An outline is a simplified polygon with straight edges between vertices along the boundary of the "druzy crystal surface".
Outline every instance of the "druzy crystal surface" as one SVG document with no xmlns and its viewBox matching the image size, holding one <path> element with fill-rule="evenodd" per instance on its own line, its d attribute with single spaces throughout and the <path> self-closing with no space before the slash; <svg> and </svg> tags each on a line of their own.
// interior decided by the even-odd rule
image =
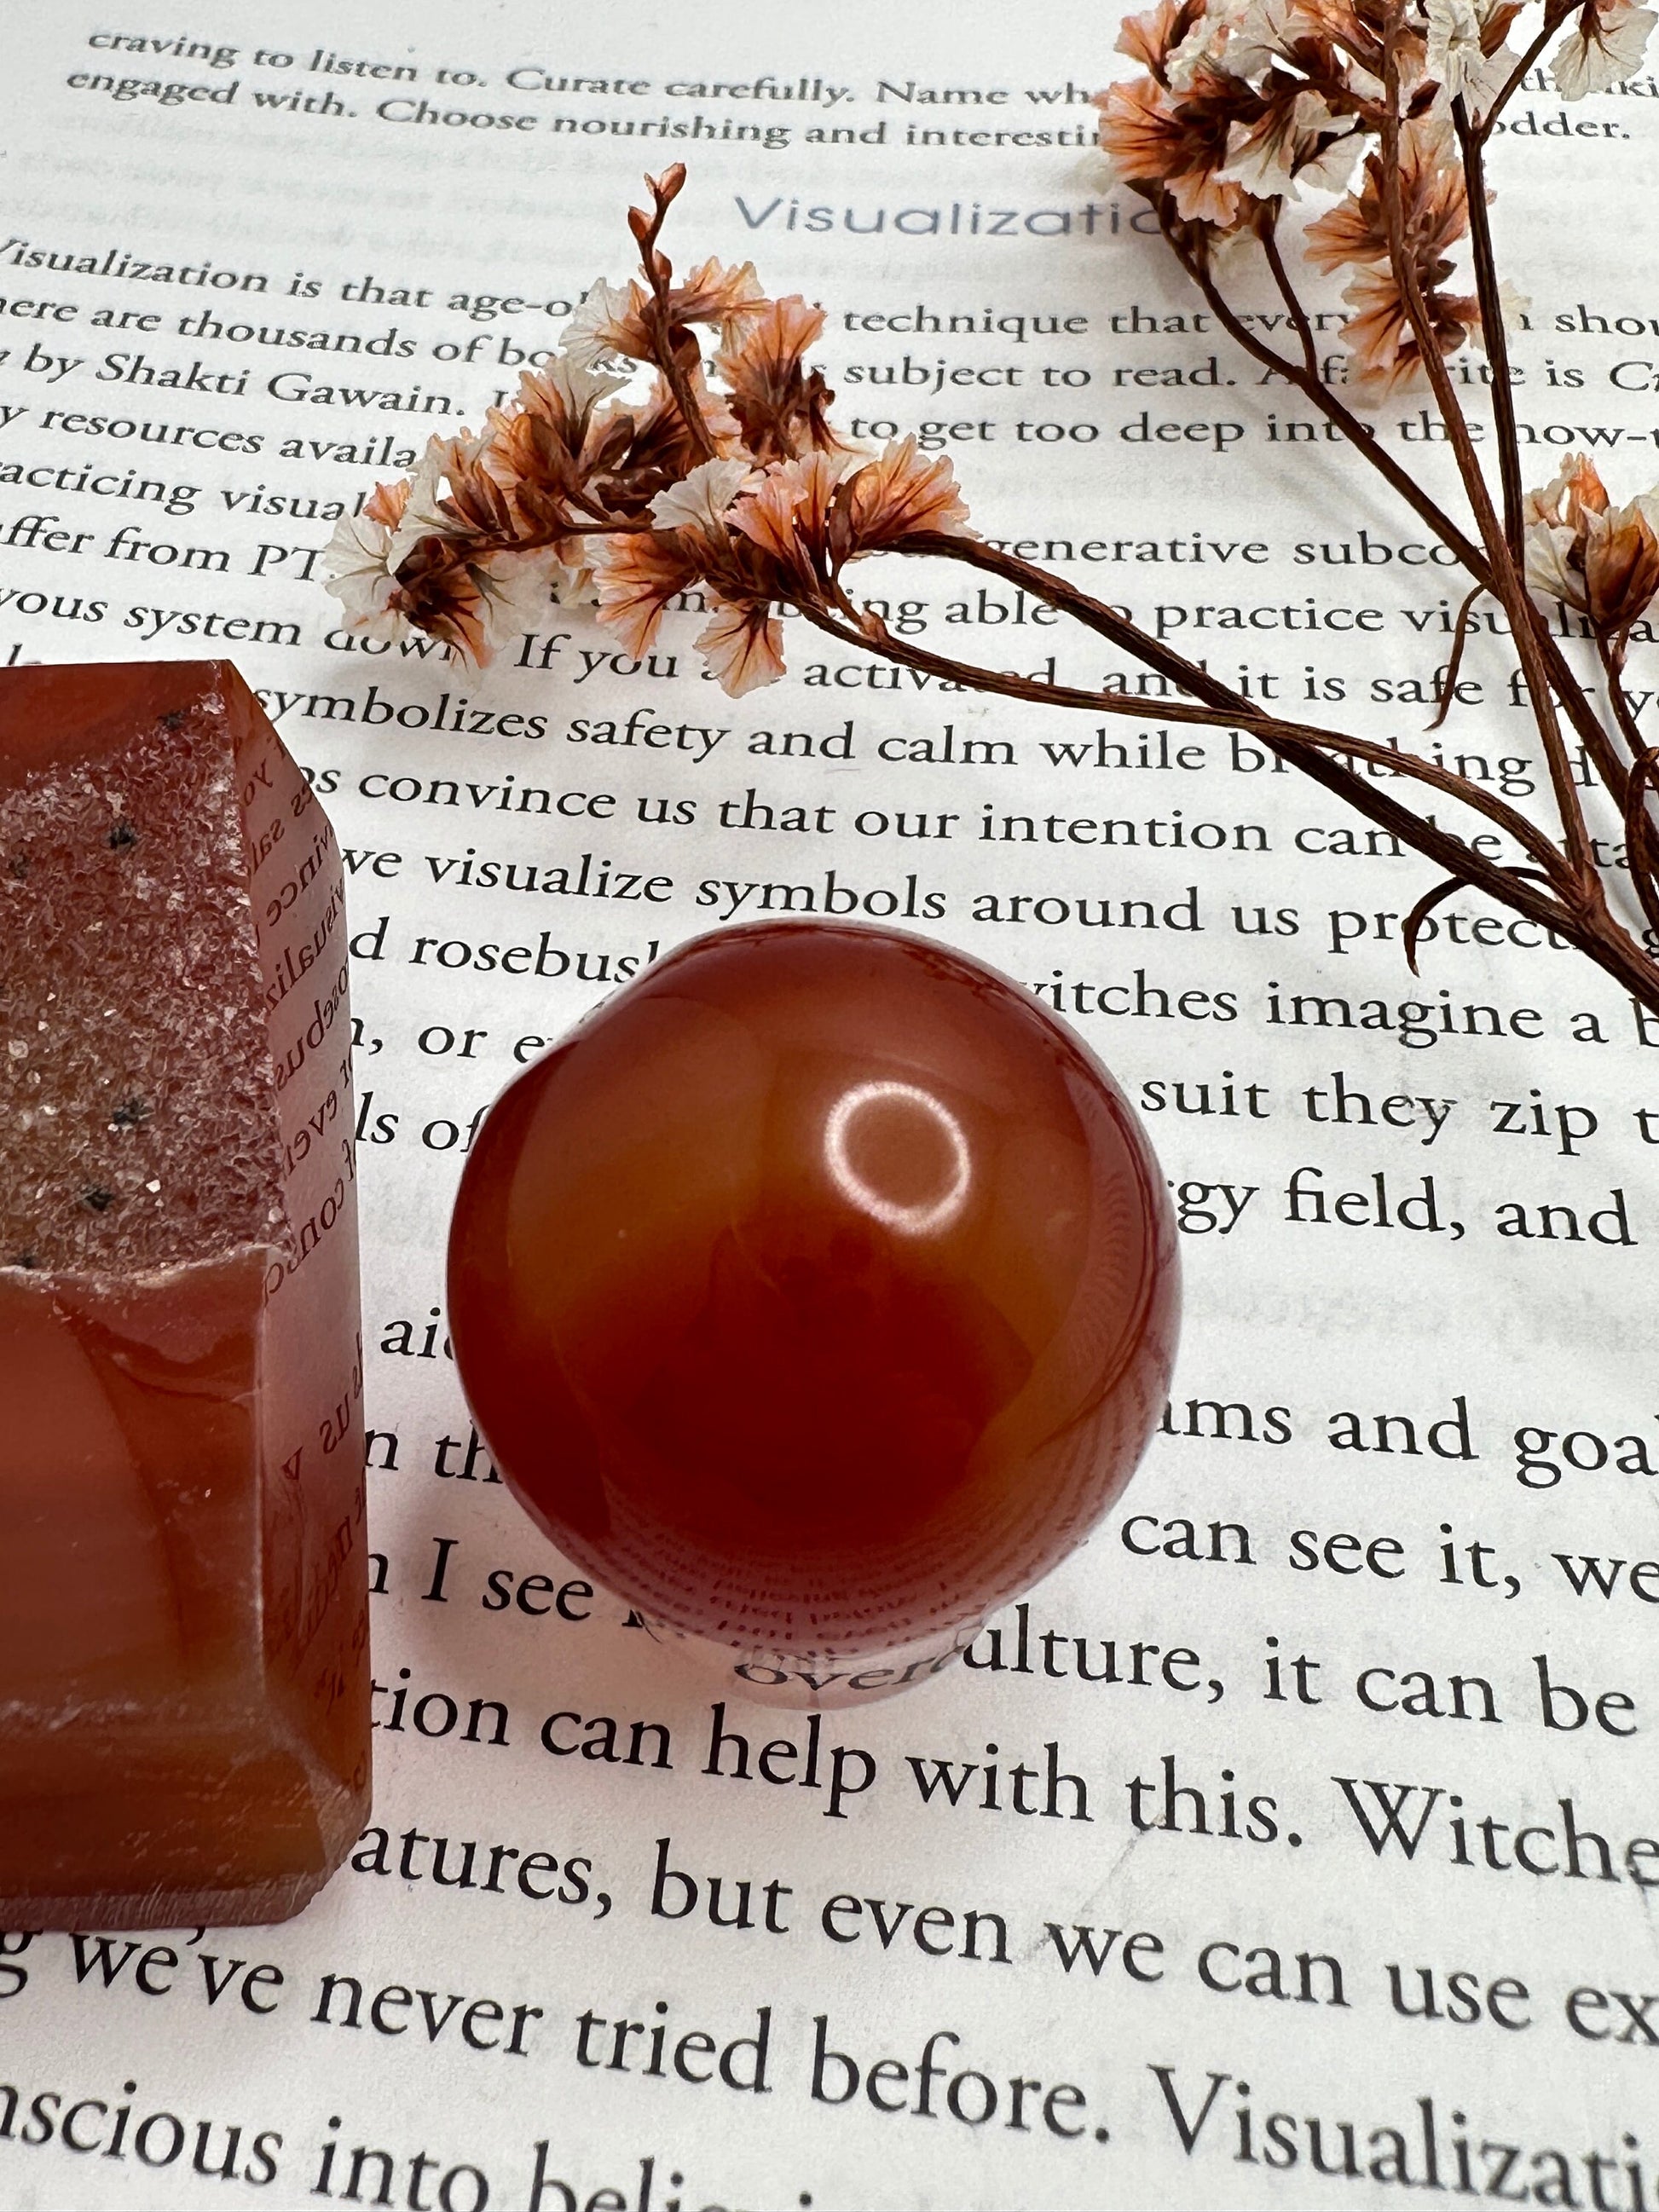
<svg viewBox="0 0 1659 2212">
<path fill-rule="evenodd" d="M 280 1918 L 298 1909 L 339 1863 L 368 1811 L 367 1591 L 346 938 L 339 855 L 325 815 L 250 691 L 228 663 L 0 671 L 0 1926 L 136 1927 Z"/>
<path fill-rule="evenodd" d="M 714 1639 L 751 1686 L 878 1694 L 936 1670 L 995 1605 L 1030 1583 L 1083 1536 L 1129 1476 L 1164 1399 L 1178 1316 L 1175 1237 L 1158 1168 L 1120 1091 L 1085 1049 L 1034 997 L 955 952 L 893 933 L 818 921 L 736 928 L 688 945 L 632 982 L 513 1083 L 487 1117 L 466 1165 L 451 1234 L 449 1317 L 461 1381 L 496 1463 L 521 1500 L 568 1555 L 668 1629 Z"/>
</svg>

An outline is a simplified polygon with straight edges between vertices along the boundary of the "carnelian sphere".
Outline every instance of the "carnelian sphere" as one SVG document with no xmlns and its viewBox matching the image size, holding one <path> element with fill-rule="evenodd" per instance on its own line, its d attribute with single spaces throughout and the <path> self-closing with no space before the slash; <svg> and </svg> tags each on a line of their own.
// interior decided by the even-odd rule
<svg viewBox="0 0 1659 2212">
<path fill-rule="evenodd" d="M 1033 1582 L 1080 1540 L 1129 1477 L 1164 1399 L 1178 1322 L 1176 1240 L 1156 1158 L 1111 1077 L 1038 1000 L 955 951 L 884 929 L 812 921 L 736 927 L 689 943 L 627 985 L 512 1083 L 487 1115 L 465 1166 L 449 1243 L 449 1310 L 455 1358 L 478 1429 L 519 1500 L 571 1559 L 659 1622 L 738 1650 L 822 1660 L 963 1639 L 991 1608 Z"/>
</svg>

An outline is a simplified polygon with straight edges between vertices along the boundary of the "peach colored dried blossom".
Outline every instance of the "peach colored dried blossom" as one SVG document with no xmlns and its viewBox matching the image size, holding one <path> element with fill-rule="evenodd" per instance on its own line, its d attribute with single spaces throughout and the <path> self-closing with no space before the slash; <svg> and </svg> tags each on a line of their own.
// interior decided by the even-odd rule
<svg viewBox="0 0 1659 2212">
<path fill-rule="evenodd" d="M 737 697 L 779 678 L 785 672 L 781 625 L 763 604 L 720 605 L 693 642 L 729 696 Z"/>
<path fill-rule="evenodd" d="M 1340 337 L 1353 356 L 1352 374 L 1356 380 L 1378 396 L 1415 380 L 1424 367 L 1417 335 L 1410 321 L 1404 297 L 1392 269 L 1363 269 L 1341 295 L 1353 311 Z M 1480 320 L 1479 301 L 1475 295 L 1450 295 L 1428 286 L 1423 295 L 1435 342 L 1442 356 L 1449 356 L 1462 346 Z M 1450 264 L 1437 264 L 1449 272 Z"/>
<path fill-rule="evenodd" d="M 1437 80 L 1446 95 L 1452 99 L 1466 97 L 1479 87 L 1484 72 L 1478 15 L 1470 0 L 1427 0 L 1425 11 L 1427 27 L 1425 64 L 1428 73 Z"/>
<path fill-rule="evenodd" d="M 1383 11 L 1384 0 L 1249 0 L 1218 53 L 1218 67 L 1249 82 L 1272 109 L 1287 108 L 1304 94 L 1317 94 L 1331 113 L 1375 134 L 1382 115 Z M 1424 94 L 1416 89 L 1422 74 L 1424 34 L 1401 21 L 1397 4 L 1390 8 L 1396 68 L 1412 112 Z"/>
<path fill-rule="evenodd" d="M 635 473 L 653 465 L 677 480 L 702 459 L 691 431 L 680 413 L 678 401 L 665 378 L 659 374 L 645 404 L 632 410 L 633 437 L 628 450 L 629 468 Z M 721 396 L 711 390 L 700 367 L 691 367 L 683 372 L 684 383 L 698 416 L 704 438 L 717 457 L 733 458 L 744 451 L 741 428 Z"/>
<path fill-rule="evenodd" d="M 606 456 L 601 440 L 586 434 L 574 447 L 544 416 L 527 411 L 495 420 L 487 470 L 504 496 L 517 526 L 515 534 L 531 541 L 554 544 L 610 511 L 592 481 Z"/>
<path fill-rule="evenodd" d="M 1467 191 L 1461 167 L 1450 157 L 1446 127 L 1436 118 L 1402 125 L 1399 141 L 1399 175 L 1404 233 L 1420 267 L 1443 259 L 1468 230 Z M 1344 266 L 1387 263 L 1389 249 L 1382 191 L 1383 172 L 1381 155 L 1368 155 L 1359 188 L 1306 228 L 1304 250 L 1314 266 L 1329 274 Z"/>
<path fill-rule="evenodd" d="M 488 665 L 495 650 L 522 629 L 534 628 L 548 599 L 547 582 L 539 574 L 520 574 L 519 565 L 498 556 L 496 570 L 469 560 L 448 540 L 434 535 L 422 538 L 397 571 L 392 606 L 407 623 L 443 641 L 478 667 Z"/>
<path fill-rule="evenodd" d="M 605 416 L 605 405 L 628 380 L 624 374 L 594 368 L 565 347 L 537 370 L 522 372 L 515 400 L 511 409 L 491 409 L 487 418 L 488 442 L 482 459 L 511 489 L 522 474 L 522 456 L 513 456 L 510 448 L 520 422 L 537 425 L 537 442 L 545 453 L 559 453 L 571 469 L 580 469 Z"/>
<path fill-rule="evenodd" d="M 551 554 L 544 550 L 523 554 L 508 552 L 499 554 L 473 572 L 483 596 L 487 658 L 544 625 L 554 599 L 562 596 L 565 580 L 562 564 Z"/>
<path fill-rule="evenodd" d="M 1374 393 L 1389 391 L 1418 374 L 1423 365 L 1399 277 L 1391 264 L 1382 155 L 1368 155 L 1360 187 L 1307 228 L 1304 246 L 1310 264 L 1327 273 L 1346 268 L 1358 271 L 1342 295 L 1353 313 L 1340 337 L 1353 356 L 1355 379 Z M 1436 115 L 1404 124 L 1399 137 L 1398 178 L 1405 246 L 1441 353 L 1455 353 L 1480 325 L 1478 301 L 1473 295 L 1451 295 L 1443 289 L 1454 270 L 1449 251 L 1468 231 L 1467 190 L 1462 167 L 1449 155 L 1449 125 Z"/>
<path fill-rule="evenodd" d="M 1160 0 L 1152 9 L 1124 19 L 1115 43 L 1116 51 L 1143 64 L 1161 84 L 1166 84 L 1169 58 L 1204 21 L 1206 12 L 1202 0 Z"/>
<path fill-rule="evenodd" d="M 393 487 L 380 487 L 361 516 L 342 519 L 325 551 L 325 590 L 341 604 L 349 628 L 371 638 L 394 641 L 407 634 L 410 624 L 398 601 L 398 591 L 387 556 L 395 526 L 381 517 L 400 511 L 408 492 L 407 483 Z M 382 493 L 398 494 L 395 499 L 382 499 Z M 380 512 L 371 514 L 370 508 L 379 501 Z"/>
<path fill-rule="evenodd" d="M 635 279 L 623 291 L 601 281 L 591 289 L 566 330 L 566 344 L 590 365 L 617 356 L 642 362 L 655 358 L 653 336 L 659 312 L 652 291 Z M 698 266 L 681 285 L 670 287 L 660 312 L 671 335 L 694 323 L 717 325 L 728 343 L 738 338 L 746 322 L 763 309 L 766 301 L 751 262 L 732 268 L 712 258 Z"/>
<path fill-rule="evenodd" d="M 665 381 L 659 376 L 645 399 L 630 406 L 611 401 L 574 420 L 556 409 L 532 404 L 494 420 L 491 447 L 486 464 L 492 476 L 507 489 L 520 539 L 555 545 L 567 563 L 583 562 L 579 533 L 645 516 L 656 495 L 684 478 L 700 461 L 700 448 Z M 686 371 L 683 381 L 698 410 L 705 439 L 719 455 L 739 448 L 738 425 L 695 372 Z"/>
<path fill-rule="evenodd" d="M 440 537 L 426 537 L 419 542 L 397 577 L 397 607 L 412 626 L 448 645 L 477 666 L 486 665 L 492 652 L 483 594 L 474 569 Z"/>
<path fill-rule="evenodd" d="M 395 483 L 378 484 L 363 504 L 362 514 L 365 518 L 389 531 L 395 531 L 401 523 L 412 487 L 408 478 Z"/>
<path fill-rule="evenodd" d="M 968 509 L 960 495 L 951 459 L 946 456 L 924 457 L 913 436 L 888 443 L 880 455 L 849 477 L 836 495 L 850 556 L 890 548 L 913 536 L 927 533 L 969 536 Z"/>
<path fill-rule="evenodd" d="M 741 500 L 731 514 L 732 526 L 778 562 L 791 579 L 811 587 L 819 570 L 828 563 L 830 511 L 838 483 L 854 459 L 847 453 L 814 453 L 775 465 L 752 495 Z"/>
<path fill-rule="evenodd" d="M 911 438 L 890 443 L 876 459 L 816 450 L 774 465 L 757 479 L 738 461 L 710 461 L 653 504 L 659 529 L 604 538 L 592 555 L 601 622 L 618 631 L 636 657 L 649 648 L 670 601 L 696 584 L 709 591 L 715 614 L 696 641 L 711 670 L 733 697 L 772 680 L 784 670 L 776 603 L 819 601 L 835 588 L 836 572 L 846 562 L 928 533 L 966 534 L 966 514 L 948 458 L 923 456 Z"/>
<path fill-rule="evenodd" d="M 672 322 L 717 325 L 724 343 L 731 344 L 750 318 L 764 311 L 768 301 L 751 261 L 730 268 L 713 257 L 696 268 L 683 283 L 670 289 L 666 306 Z"/>
<path fill-rule="evenodd" d="M 591 287 L 561 331 L 562 346 L 571 359 L 582 365 L 595 368 L 615 358 L 618 349 L 614 335 L 626 320 L 635 295 L 643 296 L 641 287 L 632 283 L 623 287 L 614 287 L 601 278 Z"/>
<path fill-rule="evenodd" d="M 513 535 L 513 511 L 509 493 L 490 472 L 486 459 L 492 448 L 489 439 L 474 439 L 464 432 L 459 439 L 445 442 L 440 459 L 440 471 L 450 487 L 445 498 L 422 502 L 412 500 L 405 526 L 423 526 L 424 532 L 447 537 L 500 538 Z"/>
<path fill-rule="evenodd" d="M 673 532 L 641 532 L 600 540 L 592 558 L 600 623 L 619 633 L 631 654 L 641 659 L 653 643 L 669 602 L 695 584 L 701 571 L 700 549 L 692 536 Z"/>
<path fill-rule="evenodd" d="M 1654 526 L 1659 503 L 1650 495 L 1613 510 L 1588 530 L 1583 556 L 1589 615 L 1597 626 L 1616 636 L 1623 635 L 1647 612 L 1659 590 L 1659 532 Z"/>
<path fill-rule="evenodd" d="M 805 368 L 804 356 L 822 333 L 824 313 L 797 295 L 763 303 L 736 341 L 728 341 L 714 357 L 714 368 L 726 386 L 729 404 L 748 451 L 762 462 L 787 458 L 803 444 L 826 451 L 843 445 L 828 422 L 829 390 L 820 370 Z"/>
<path fill-rule="evenodd" d="M 711 483 L 699 505 L 708 519 L 671 529 L 604 540 L 594 556 L 601 622 L 619 632 L 636 658 L 653 643 L 670 601 L 696 584 L 708 589 L 714 617 L 694 641 L 729 696 L 738 696 L 782 674 L 781 629 L 772 610 L 776 595 L 810 578 L 796 546 L 786 563 L 727 527 L 738 516 L 709 513 L 720 487 Z"/>
<path fill-rule="evenodd" d="M 1123 181 L 1144 188 L 1160 186 L 1169 191 L 1182 220 L 1231 228 L 1244 213 L 1245 196 L 1238 183 L 1224 179 L 1233 125 L 1258 118 L 1261 105 L 1243 82 L 1206 70 L 1199 73 L 1190 91 L 1177 99 L 1150 79 L 1115 85 L 1095 97 L 1102 113 L 1098 141 Z"/>
<path fill-rule="evenodd" d="M 438 438 L 430 439 L 415 477 L 376 486 L 358 517 L 346 517 L 337 525 L 323 558 L 329 574 L 324 588 L 338 599 L 351 626 L 373 637 L 393 641 L 407 634 L 412 621 L 407 593 L 400 588 L 396 572 L 432 528 L 446 442 Z"/>
<path fill-rule="evenodd" d="M 1360 266 L 1387 257 L 1388 243 L 1381 225 L 1381 202 L 1371 194 L 1368 185 L 1357 193 L 1352 193 L 1308 226 L 1304 234 L 1304 249 L 1308 261 L 1327 275 L 1346 266 Z"/>
<path fill-rule="evenodd" d="M 1380 123 L 1383 94 L 1385 29 L 1392 27 L 1395 69 L 1407 112 L 1416 112 L 1416 103 L 1424 99 L 1426 38 L 1425 30 L 1408 18 L 1403 20 L 1396 0 L 1297 0 L 1298 12 L 1313 25 L 1312 35 L 1340 58 L 1348 92 L 1366 107 L 1372 129 Z"/>
<path fill-rule="evenodd" d="M 1644 614 L 1659 590 L 1659 494 L 1650 494 L 1614 509 L 1595 465 L 1586 455 L 1571 455 L 1547 488 L 1527 495 L 1524 507 L 1527 581 L 1542 599 L 1559 599 L 1589 617 L 1598 630 L 1609 636 L 1619 637 Z"/>
<path fill-rule="evenodd" d="M 1207 228 L 1212 245 L 1250 233 L 1271 206 L 1309 187 L 1340 190 L 1360 152 L 1363 131 L 1379 127 L 1381 84 L 1343 46 L 1346 35 L 1370 59 L 1381 61 L 1378 33 L 1340 0 L 1209 0 L 1201 7 L 1165 5 L 1127 24 L 1119 46 L 1149 66 L 1150 76 L 1098 94 L 1100 142 L 1121 178 L 1158 203 L 1165 193 L 1179 222 Z M 1414 58 L 1423 42 L 1407 35 L 1395 46 Z"/>
<path fill-rule="evenodd" d="M 514 546 L 506 495 L 482 471 L 487 441 L 464 431 L 458 437 L 430 439 L 414 479 L 376 488 L 360 516 L 342 520 L 325 556 L 331 574 L 325 587 L 342 603 L 350 628 L 389 641 L 421 629 L 482 667 L 506 641 L 540 621 L 560 574 L 557 562 L 548 551 L 521 552 Z"/>
</svg>

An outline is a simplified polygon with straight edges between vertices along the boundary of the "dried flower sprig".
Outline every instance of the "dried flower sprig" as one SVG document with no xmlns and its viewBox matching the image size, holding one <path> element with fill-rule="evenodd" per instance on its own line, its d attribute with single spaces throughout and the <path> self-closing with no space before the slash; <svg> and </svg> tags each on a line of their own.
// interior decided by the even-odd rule
<svg viewBox="0 0 1659 2212">
<path fill-rule="evenodd" d="M 630 211 L 645 276 L 619 291 L 601 282 L 590 292 L 547 367 L 523 376 L 514 407 L 490 412 L 483 436 L 434 440 L 413 482 L 379 488 L 360 517 L 342 523 L 330 550 L 333 592 L 356 627 L 388 637 L 417 627 L 483 664 L 520 617 L 524 592 L 592 603 L 636 654 L 646 652 L 671 601 L 702 587 L 715 610 L 697 645 L 734 696 L 783 672 L 777 605 L 819 606 L 854 626 L 863 620 L 839 582 L 848 562 L 922 536 L 960 532 L 967 518 L 948 460 L 926 459 L 908 439 L 873 457 L 838 435 L 828 420 L 829 389 L 804 356 L 823 331 L 823 313 L 799 296 L 766 298 L 750 264 L 731 270 L 710 259 L 679 284 L 656 240 L 685 173 L 679 167 L 651 184 L 653 210 Z M 629 377 L 618 363 L 644 364 L 654 375 L 639 403 L 617 397 Z M 705 362 L 698 325 L 718 331 L 719 349 Z"/>
<path fill-rule="evenodd" d="M 1168 245 L 1233 340 L 1301 392 L 1448 548 L 1469 578 L 1438 720 L 1449 711 L 1475 603 L 1490 595 L 1508 617 L 1559 815 L 1553 830 L 1434 758 L 1266 711 L 1073 584 L 975 536 L 950 463 L 904 438 L 872 454 L 836 431 L 823 374 L 806 362 L 824 318 L 802 298 L 765 296 L 751 268 L 706 261 L 680 282 L 658 242 L 684 169 L 647 180 L 652 206 L 629 211 L 641 272 L 623 289 L 596 284 L 565 332 L 562 349 L 477 435 L 434 441 L 413 482 L 380 488 L 331 546 L 333 591 L 355 626 L 386 637 L 418 627 L 478 664 L 558 600 L 589 604 L 637 656 L 647 650 L 669 606 L 695 591 L 711 611 L 696 644 L 733 696 L 783 673 L 782 609 L 841 641 L 969 689 L 1097 714 L 1139 714 L 1139 699 L 981 669 L 895 635 L 848 590 L 848 566 L 873 553 L 944 558 L 1000 578 L 1069 616 L 1176 688 L 1159 716 L 1240 729 L 1439 867 L 1442 878 L 1415 904 L 1403 931 L 1410 965 L 1431 909 L 1458 889 L 1480 890 L 1578 947 L 1644 1006 L 1659 1011 L 1659 752 L 1643 736 L 1623 681 L 1626 655 L 1659 592 L 1659 490 L 1615 507 L 1589 460 L 1575 456 L 1545 490 L 1524 493 L 1510 379 L 1505 297 L 1493 259 L 1483 152 L 1502 110 L 1553 39 L 1556 87 L 1571 99 L 1633 69 L 1656 16 L 1622 0 L 1541 0 L 1543 25 L 1518 53 L 1506 43 L 1525 0 L 1158 0 L 1118 40 L 1147 74 L 1100 94 L 1102 142 L 1123 181 L 1149 200 Z M 1359 398 L 1425 382 L 1439 412 L 1468 513 L 1459 521 L 1398 463 L 1326 374 L 1289 257 L 1297 250 L 1316 273 L 1347 273 L 1349 383 Z M 1473 339 L 1490 358 L 1498 485 L 1489 485 L 1448 359 Z M 1568 748 L 1569 731 L 1624 823 L 1624 867 L 1599 866 Z M 1252 258 L 1283 299 L 1296 348 L 1281 352 L 1232 303 L 1228 289 Z M 1377 770 L 1469 809 L 1511 847 L 1506 860 L 1377 787 Z M 1576 674 L 1545 617 L 1555 602 L 1577 611 L 1597 649 L 1601 697 Z M 1308 191 L 1341 197 L 1293 236 L 1287 210 Z M 1459 252 L 1470 260 L 1474 289 L 1455 289 Z M 1641 920 L 1617 910 L 1632 891 Z"/>
</svg>

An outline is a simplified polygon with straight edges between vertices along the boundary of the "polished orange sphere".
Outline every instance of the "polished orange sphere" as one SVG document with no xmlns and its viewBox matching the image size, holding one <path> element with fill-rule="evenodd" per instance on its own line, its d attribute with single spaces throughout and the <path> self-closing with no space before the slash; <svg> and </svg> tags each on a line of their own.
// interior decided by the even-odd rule
<svg viewBox="0 0 1659 2212">
<path fill-rule="evenodd" d="M 686 945 L 626 986 L 511 1084 L 482 1126 L 460 1184 L 449 1247 L 449 1321 L 461 1381 L 488 1449 L 520 1500 L 569 1559 L 659 1622 L 780 1664 L 959 1646 L 991 1608 L 1031 1583 L 1081 1539 L 1130 1476 L 1164 1402 L 1178 1327 L 1176 1239 L 1157 1160 L 1110 1076 L 1041 1001 L 954 950 L 867 926 L 793 921 L 732 928 Z"/>
</svg>

